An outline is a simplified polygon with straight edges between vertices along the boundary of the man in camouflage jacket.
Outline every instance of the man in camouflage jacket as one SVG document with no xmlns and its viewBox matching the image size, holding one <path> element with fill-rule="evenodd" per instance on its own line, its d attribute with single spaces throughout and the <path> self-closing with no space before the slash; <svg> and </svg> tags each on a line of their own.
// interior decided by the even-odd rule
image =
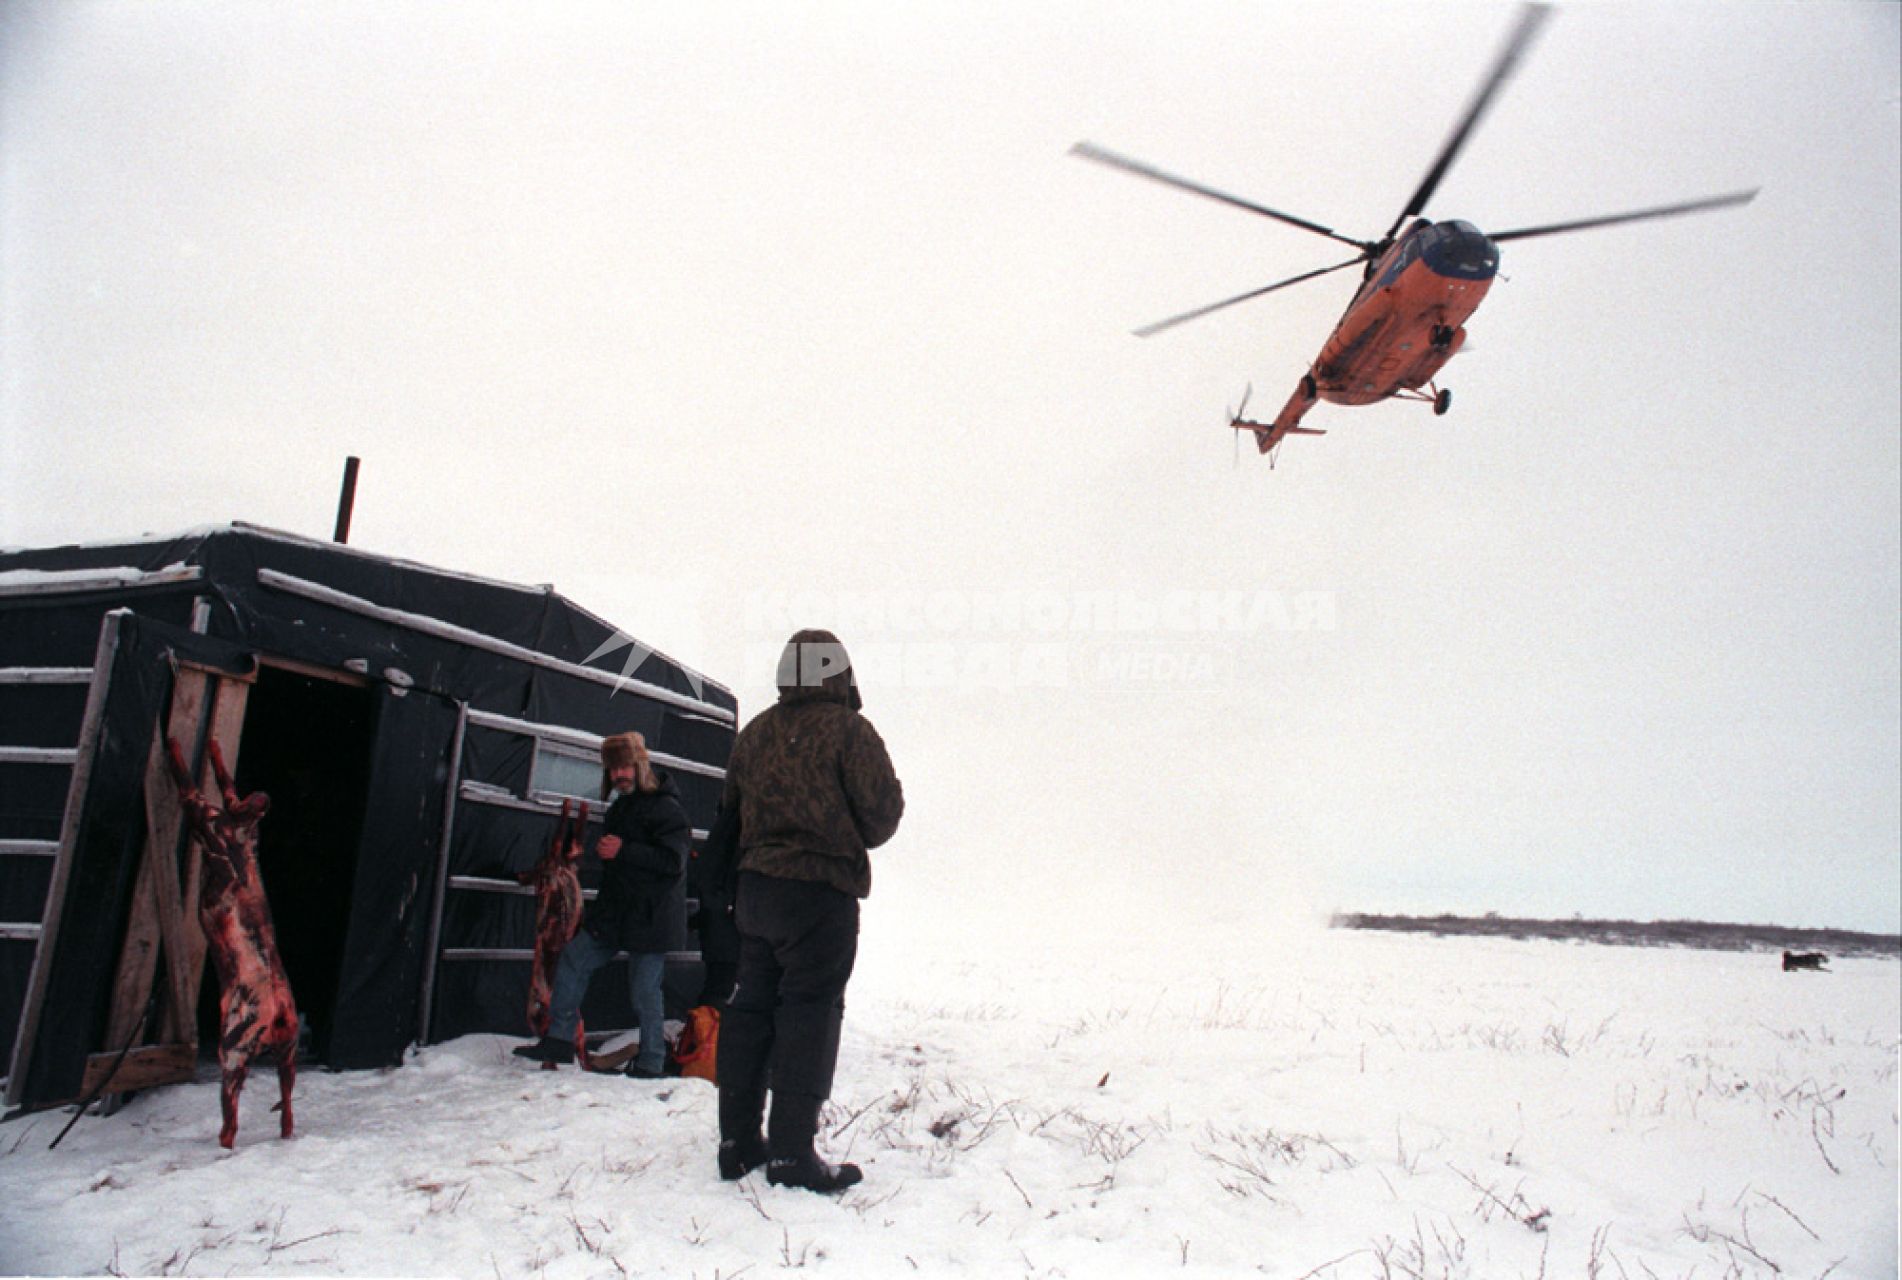
<svg viewBox="0 0 1902 1280">
<path fill-rule="evenodd" d="M 770 1182 L 826 1192 L 841 1190 L 861 1180 L 856 1165 L 827 1165 L 813 1150 L 820 1108 L 830 1093 L 839 1045 L 844 993 L 856 956 L 860 901 L 870 893 L 871 869 L 868 852 L 893 836 L 903 812 L 903 791 L 880 735 L 860 712 L 863 703 L 845 649 L 829 631 L 798 631 L 788 643 L 778 668 L 779 702 L 750 721 L 737 737 L 728 765 L 723 802 L 738 812 L 741 850 L 736 916 L 742 942 L 738 978 L 722 1021 L 718 1050 L 721 1138 L 718 1168 L 731 1181 L 765 1162 Z M 773 1108 L 764 1138 L 760 1133 L 770 1087 Z"/>
</svg>

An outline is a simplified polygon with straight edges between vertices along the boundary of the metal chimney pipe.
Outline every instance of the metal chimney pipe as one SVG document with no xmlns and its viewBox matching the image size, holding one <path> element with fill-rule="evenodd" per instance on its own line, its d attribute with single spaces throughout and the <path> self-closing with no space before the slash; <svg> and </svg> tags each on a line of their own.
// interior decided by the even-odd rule
<svg viewBox="0 0 1902 1280">
<path fill-rule="evenodd" d="M 355 456 L 347 456 L 333 540 L 341 544 L 347 543 L 353 510 L 355 492 L 360 460 Z"/>
</svg>

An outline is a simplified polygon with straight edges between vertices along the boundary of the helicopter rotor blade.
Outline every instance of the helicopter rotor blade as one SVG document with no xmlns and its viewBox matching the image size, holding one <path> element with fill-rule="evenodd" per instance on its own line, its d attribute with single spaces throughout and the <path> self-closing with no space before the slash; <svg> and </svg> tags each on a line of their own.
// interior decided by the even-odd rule
<svg viewBox="0 0 1902 1280">
<path fill-rule="evenodd" d="M 1071 153 L 1152 181 L 1268 217 L 1341 242 L 1365 251 L 1370 247 L 1367 243 L 1344 236 L 1325 226 L 1267 207 L 1166 172 L 1140 161 L 1118 154 L 1084 141 L 1073 145 Z"/>
<path fill-rule="evenodd" d="M 1753 189 L 1669 205 L 1546 225 L 1516 229 L 1495 234 L 1487 233 L 1487 239 L 1498 242 L 1576 231 L 1634 221 L 1661 218 L 1749 203 L 1758 193 L 1758 189 Z"/>
<path fill-rule="evenodd" d="M 1414 194 L 1388 231 L 1383 243 L 1390 242 L 1405 222 L 1422 211 L 1502 85 L 1511 75 L 1524 52 L 1551 14 L 1551 6 L 1543 3 L 1530 3 L 1522 6 L 1518 22 L 1468 108 Z"/>
<path fill-rule="evenodd" d="M 1148 337 L 1217 311 L 1310 279 L 1362 263 L 1367 258 L 1364 254 L 1353 259 L 1291 277 L 1263 287 L 1156 322 L 1134 330 L 1137 337 Z"/>
</svg>

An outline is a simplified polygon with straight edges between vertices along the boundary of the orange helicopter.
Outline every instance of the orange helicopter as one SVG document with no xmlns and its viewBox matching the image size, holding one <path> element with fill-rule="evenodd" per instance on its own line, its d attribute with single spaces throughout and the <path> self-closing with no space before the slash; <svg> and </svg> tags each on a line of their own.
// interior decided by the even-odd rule
<svg viewBox="0 0 1902 1280">
<path fill-rule="evenodd" d="M 1548 4 L 1523 5 L 1517 23 L 1469 107 L 1409 201 L 1382 239 L 1357 240 L 1314 222 L 1196 183 L 1084 141 L 1073 146 L 1072 153 L 1144 178 L 1290 224 L 1355 247 L 1358 255 L 1140 328 L 1134 332 L 1144 338 L 1264 294 L 1364 263 L 1363 283 L 1279 414 L 1268 423 L 1245 419 L 1247 396 L 1230 418 L 1231 428 L 1253 432 L 1260 453 L 1271 453 L 1289 434 L 1320 435 L 1326 431 L 1299 425 L 1317 399 L 1352 407 L 1395 397 L 1423 401 L 1439 416 L 1449 411 L 1451 392 L 1437 386 L 1434 378 L 1465 342 L 1464 324 L 1485 297 L 1499 268 L 1499 243 L 1634 221 L 1667 217 L 1747 203 L 1758 193 L 1756 189 L 1626 212 L 1487 234 L 1465 221 L 1434 222 L 1418 217 L 1495 95 L 1550 14 Z"/>
</svg>

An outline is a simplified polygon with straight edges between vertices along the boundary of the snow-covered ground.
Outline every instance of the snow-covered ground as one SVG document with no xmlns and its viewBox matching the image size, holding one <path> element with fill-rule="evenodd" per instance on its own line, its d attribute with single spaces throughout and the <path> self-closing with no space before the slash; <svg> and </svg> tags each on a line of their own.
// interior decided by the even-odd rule
<svg viewBox="0 0 1902 1280">
<path fill-rule="evenodd" d="M 303 1076 L 295 1141 L 277 1139 L 268 1072 L 247 1088 L 236 1150 L 218 1149 L 216 1085 L 175 1086 L 139 1097 L 112 1118 L 83 1118 L 56 1151 L 47 1150 L 66 1113 L 22 1118 L 0 1129 L 0 1271 L 11 1274 L 704 1277 L 810 1275 L 1427 1277 L 1821 1277 L 1889 1280 L 1897 1276 L 1899 970 L 1894 960 L 1837 960 L 1830 974 L 1782 974 L 1776 956 L 1306 931 L 1260 938 L 1230 925 L 1178 940 L 1139 935 L 1094 954 L 967 954 L 879 913 L 873 901 L 824 1148 L 865 1166 L 867 1182 L 838 1200 L 715 1177 L 715 1092 L 701 1081 L 649 1082 L 528 1069 L 497 1036 L 428 1047 L 397 1071 Z"/>
</svg>

